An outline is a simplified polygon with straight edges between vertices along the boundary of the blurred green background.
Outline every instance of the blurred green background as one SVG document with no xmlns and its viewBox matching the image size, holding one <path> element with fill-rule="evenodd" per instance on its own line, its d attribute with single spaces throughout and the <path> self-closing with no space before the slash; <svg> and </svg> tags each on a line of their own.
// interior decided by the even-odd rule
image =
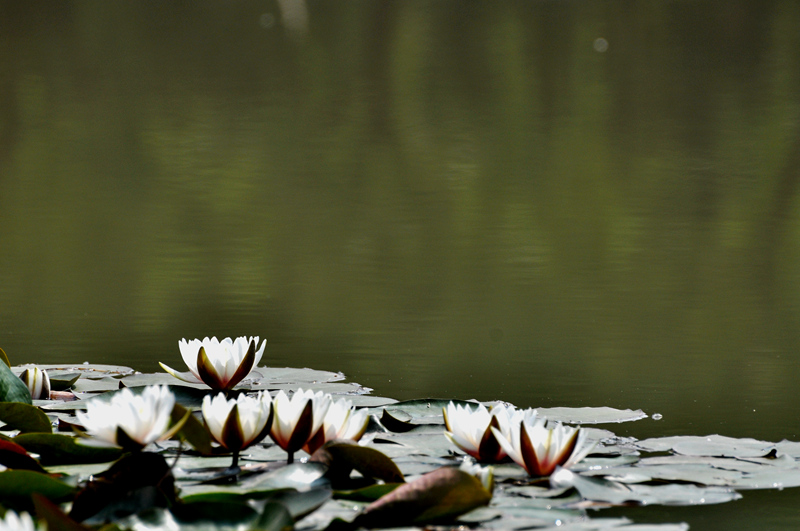
<svg viewBox="0 0 800 531">
<path fill-rule="evenodd" d="M 800 349 L 800 3 L 793 1 L 314 1 L 2 1 L 0 14 L 0 344 L 14 362 L 113 362 L 155 373 L 158 360 L 181 367 L 177 341 L 183 337 L 258 335 L 267 338 L 266 364 L 338 370 L 383 396 L 503 399 L 521 406 L 628 406 L 664 416 L 618 429 L 634 436 L 712 434 L 800 440 Z M 762 500 L 787 500 L 788 508 L 799 495 L 786 493 Z"/>
</svg>

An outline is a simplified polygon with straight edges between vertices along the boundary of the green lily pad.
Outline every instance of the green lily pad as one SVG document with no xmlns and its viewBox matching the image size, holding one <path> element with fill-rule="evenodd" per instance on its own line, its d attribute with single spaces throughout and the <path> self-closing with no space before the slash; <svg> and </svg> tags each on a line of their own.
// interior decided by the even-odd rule
<svg viewBox="0 0 800 531">
<path fill-rule="evenodd" d="M 640 420 L 649 417 L 643 411 L 627 409 L 623 410 L 607 407 L 584 407 L 580 408 L 558 407 L 552 408 L 537 408 L 537 415 L 543 418 L 556 421 L 573 424 L 595 424 L 618 423 Z"/>
<path fill-rule="evenodd" d="M 615 505 L 628 505 L 633 503 L 644 505 L 660 504 L 665 505 L 696 505 L 722 503 L 742 498 L 734 489 L 719 487 L 700 487 L 695 485 L 679 484 L 671 484 L 655 486 L 632 484 L 625 484 L 592 477 L 585 477 L 566 469 L 557 469 L 550 479 L 552 485 L 558 487 L 570 486 L 576 489 L 583 498 L 597 502 L 604 502 Z"/>
<path fill-rule="evenodd" d="M 776 449 L 775 444 L 748 438 L 739 439 L 716 435 L 707 436 L 678 436 L 641 440 L 634 445 L 638 448 L 647 451 L 656 452 L 672 450 L 683 455 L 728 457 L 764 457 Z"/>
<path fill-rule="evenodd" d="M 14 374 L 10 368 L 4 363 L 0 363 L 0 402 L 15 402 L 27 404 L 32 404 L 31 394 L 27 387 L 18 376 Z"/>
<path fill-rule="evenodd" d="M 121 449 L 109 447 L 99 447 L 80 444 L 75 436 L 51 433 L 31 433 L 19 435 L 15 438 L 15 442 L 29 451 L 40 455 L 41 463 L 47 466 L 52 465 L 75 464 L 104 463 L 116 460 L 122 455 Z"/>
<path fill-rule="evenodd" d="M 75 491 L 74 487 L 40 472 L 25 470 L 5 470 L 0 473 L 0 499 L 7 500 L 28 500 L 32 494 L 37 493 L 52 501 L 61 501 L 71 496 Z"/>
<path fill-rule="evenodd" d="M 268 502 L 258 509 L 245 504 L 220 502 L 178 504 L 171 509 L 159 508 L 150 509 L 117 521 L 116 525 L 120 528 L 127 529 L 148 530 L 179 529 L 185 531 L 207 531 L 211 530 L 230 531 L 245 529 L 261 531 L 279 531 L 293 528 L 294 522 L 287 508 L 279 502 Z"/>
<path fill-rule="evenodd" d="M 183 385 L 169 385 L 170 391 L 175 395 L 177 403 L 188 409 L 199 409 L 202 403 L 202 399 L 209 391 L 197 389 Z M 106 402 L 110 402 L 112 398 L 120 390 L 118 389 L 91 396 L 87 399 L 77 400 L 70 402 L 56 403 L 43 407 L 48 410 L 71 411 L 82 409 L 86 409 L 88 400 L 92 400 Z M 130 387 L 129 390 L 135 394 L 141 393 L 146 387 Z"/>
<path fill-rule="evenodd" d="M 358 501 L 367 502 L 371 502 L 376 500 L 392 491 L 404 483 L 383 483 L 366 486 L 358 489 L 344 491 L 335 491 L 333 495 L 337 499 Z"/>
<path fill-rule="evenodd" d="M 387 483 L 404 483 L 404 476 L 392 460 L 382 453 L 372 448 L 346 441 L 333 440 L 326 443 L 313 454 L 310 461 L 324 463 L 328 468 L 328 474 L 335 483 L 349 477 L 352 470 L 358 471 L 363 477 L 379 479 Z"/>
<path fill-rule="evenodd" d="M 5 422 L 8 428 L 15 429 L 23 433 L 39 432 L 46 433 L 52 432 L 51 420 L 38 407 L 24 403 L 18 402 L 4 402 L 0 404 L 0 421 Z"/>
<path fill-rule="evenodd" d="M 186 408 L 180 404 L 176 403 L 171 414 L 171 420 L 173 424 L 178 422 L 185 418 L 186 420 L 177 435 L 184 438 L 190 444 L 199 452 L 204 455 L 210 455 L 212 452 L 212 443 L 211 438 L 206 428 L 200 420 L 193 415 L 186 416 L 188 412 Z"/>
</svg>

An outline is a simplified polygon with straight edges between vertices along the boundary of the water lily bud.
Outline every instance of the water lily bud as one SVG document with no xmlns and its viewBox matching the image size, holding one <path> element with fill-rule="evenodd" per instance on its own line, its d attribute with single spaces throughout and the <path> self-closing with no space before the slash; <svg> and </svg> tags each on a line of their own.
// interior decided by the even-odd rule
<svg viewBox="0 0 800 531">
<path fill-rule="evenodd" d="M 226 391 L 231 389 L 249 375 L 253 368 L 257 366 L 262 357 L 267 340 L 262 341 L 261 346 L 256 349 L 259 341 L 259 336 L 249 337 L 242 336 L 235 339 L 227 338 L 220 341 L 215 337 L 187 341 L 183 339 L 179 341 L 179 348 L 184 361 L 189 369 L 190 373 L 180 373 L 160 362 L 160 366 L 168 373 L 181 380 L 191 383 L 204 383 L 214 390 Z"/>
<path fill-rule="evenodd" d="M 212 398 L 209 394 L 205 396 L 202 403 L 202 413 L 209 431 L 212 436 L 217 442 L 230 451 L 237 452 L 262 440 L 269 432 L 271 426 L 273 415 L 272 401 L 268 393 L 259 392 L 257 396 L 253 397 L 241 394 L 235 399 L 226 400 L 224 393 L 220 393 Z"/>
<path fill-rule="evenodd" d="M 32 399 L 41 399 L 45 400 L 49 399 L 51 389 L 49 376 L 46 371 L 37 367 L 32 367 L 24 370 L 19 376 L 26 385 L 31 393 Z"/>
<path fill-rule="evenodd" d="M 92 437 L 95 444 L 106 446 L 119 446 L 129 450 L 138 450 L 151 443 L 169 437 L 168 429 L 175 401 L 175 397 L 166 386 L 148 386 L 137 396 L 128 388 L 124 388 L 114 394 L 110 401 L 94 399 L 87 401 L 87 411 L 77 411 L 78 421 L 84 426 L 88 435 Z"/>
</svg>

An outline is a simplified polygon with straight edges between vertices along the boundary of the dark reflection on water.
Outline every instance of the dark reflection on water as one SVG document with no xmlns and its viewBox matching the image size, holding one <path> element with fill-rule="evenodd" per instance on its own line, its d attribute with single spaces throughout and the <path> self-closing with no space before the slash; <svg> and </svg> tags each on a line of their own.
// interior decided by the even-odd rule
<svg viewBox="0 0 800 531">
<path fill-rule="evenodd" d="M 793 2 L 308 2 L 107 3 L 103 2 L 0 2 L 0 343 L 15 362 L 93 361 L 128 364 L 144 371 L 157 371 L 157 360 L 179 364 L 178 338 L 252 334 L 268 337 L 267 363 L 341 370 L 380 394 L 403 398 L 430 396 L 509 400 L 520 406 L 555 405 L 636 407 L 665 417 L 619 428 L 637 437 L 688 433 L 799 439 L 800 225 L 797 198 L 800 157 L 800 5 Z"/>
</svg>

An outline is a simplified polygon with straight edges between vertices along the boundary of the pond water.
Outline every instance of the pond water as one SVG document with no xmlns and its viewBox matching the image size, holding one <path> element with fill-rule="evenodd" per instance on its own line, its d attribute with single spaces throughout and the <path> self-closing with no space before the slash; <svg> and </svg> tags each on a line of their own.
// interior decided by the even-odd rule
<svg viewBox="0 0 800 531">
<path fill-rule="evenodd" d="M 302 0 L 215 2 L 4 2 L 0 7 L 0 344 L 14 363 L 85 361 L 122 364 L 153 373 L 159 360 L 180 368 L 179 338 L 257 335 L 267 338 L 266 364 L 338 370 L 383 396 L 503 399 L 521 407 L 606 405 L 664 415 L 618 428 L 618 433 L 639 437 L 685 434 L 800 440 L 800 203 L 800 3 L 791 1 L 645 2 L 343 2 Z M 715 507 L 614 509 L 639 521 L 688 521 L 698 530 L 796 527 L 800 491 L 746 493 L 742 501 Z"/>
</svg>

